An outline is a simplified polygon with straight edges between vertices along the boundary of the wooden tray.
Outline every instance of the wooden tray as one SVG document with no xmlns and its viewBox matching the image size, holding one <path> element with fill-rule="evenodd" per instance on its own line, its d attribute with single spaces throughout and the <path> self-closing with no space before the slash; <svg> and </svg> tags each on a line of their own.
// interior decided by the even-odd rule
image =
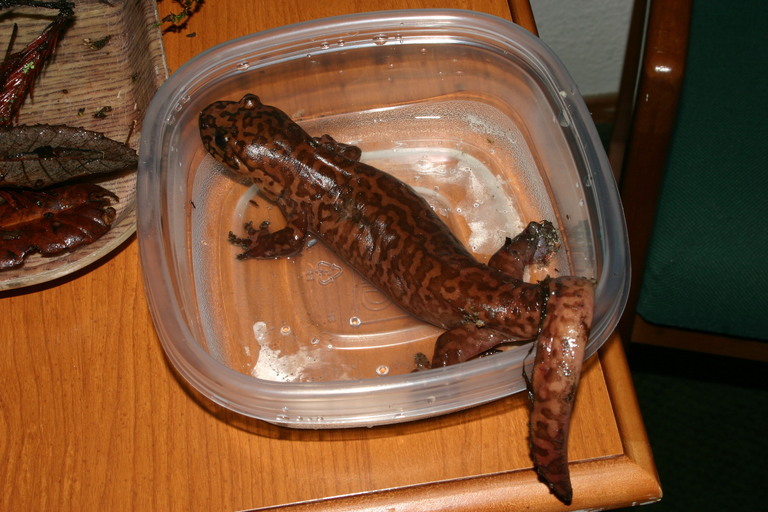
<svg viewBox="0 0 768 512">
<path fill-rule="evenodd" d="M 61 124 L 93 130 L 138 149 L 143 112 L 156 91 L 168 76 L 155 0 L 128 1 L 120 0 L 81 0 L 75 4 L 75 18 L 61 37 L 56 53 L 36 83 L 32 97 L 28 99 L 22 108 L 18 124 Z M 54 257 L 29 256 L 21 268 L 0 272 L 0 290 L 13 289 L 47 282 L 79 270 L 107 255 L 134 234 L 136 221 L 135 198 L 135 171 L 114 178 L 103 180 L 100 184 L 118 195 L 120 199 L 115 206 L 117 216 L 110 231 L 94 243 Z M 19 26 L 12 51 L 18 51 L 41 32 L 57 12 L 49 9 L 16 8 L 0 10 L 0 49 L 5 56 L 14 23 Z M 108 36 L 110 40 L 100 49 L 91 48 L 87 41 L 98 41 Z M 96 112 L 106 107 L 111 108 L 104 118 L 94 117 Z"/>
</svg>

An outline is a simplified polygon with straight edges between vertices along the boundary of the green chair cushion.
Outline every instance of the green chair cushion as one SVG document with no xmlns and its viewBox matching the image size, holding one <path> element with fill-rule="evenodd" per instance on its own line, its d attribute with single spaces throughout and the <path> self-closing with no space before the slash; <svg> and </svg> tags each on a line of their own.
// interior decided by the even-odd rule
<svg viewBox="0 0 768 512">
<path fill-rule="evenodd" d="M 663 325 L 768 341 L 768 0 L 725 2 L 718 0 L 694 0 L 687 64 L 679 113 L 640 295 L 638 311 L 647 321 Z"/>
</svg>

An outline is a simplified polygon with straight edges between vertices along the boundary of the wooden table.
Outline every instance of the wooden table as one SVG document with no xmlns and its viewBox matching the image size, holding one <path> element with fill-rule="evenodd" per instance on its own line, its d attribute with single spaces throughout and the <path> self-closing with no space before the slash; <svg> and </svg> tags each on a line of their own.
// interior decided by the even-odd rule
<svg viewBox="0 0 768 512">
<path fill-rule="evenodd" d="M 289 430 L 235 415 L 190 392 L 176 377 L 163 354 L 147 309 L 139 268 L 135 238 L 105 260 L 73 276 L 45 285 L 0 295 L 0 510 L 237 510 L 291 504 L 290 510 L 566 510 L 539 481 L 531 468 L 526 439 L 528 412 L 524 394 L 439 418 L 386 427 L 332 431 Z M 615 335 L 587 366 L 578 396 L 570 446 L 574 492 L 573 509 L 614 507 L 657 500 L 661 493 L 620 341 Z M 528 0 L 381 0 L 374 2 L 344 0 L 264 2 L 219 0 L 208 3 L 191 19 L 186 32 L 165 34 L 164 42 L 171 71 L 207 47 L 234 37 L 289 23 L 362 10 L 428 7 L 468 8 L 504 17 L 536 31 Z M 168 0 L 159 3 L 162 14 L 177 7 Z"/>
</svg>

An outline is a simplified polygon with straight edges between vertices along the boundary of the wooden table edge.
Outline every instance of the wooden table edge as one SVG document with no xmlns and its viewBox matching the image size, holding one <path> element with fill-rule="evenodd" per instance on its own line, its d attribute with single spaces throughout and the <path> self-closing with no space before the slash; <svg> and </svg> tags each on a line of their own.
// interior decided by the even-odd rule
<svg viewBox="0 0 768 512">
<path fill-rule="evenodd" d="M 254 509 L 250 511 L 333 512 L 353 510 L 357 512 L 371 512 L 385 510 L 432 511 L 501 511 L 524 509 L 534 509 L 538 511 L 555 511 L 628 506 L 658 501 L 662 495 L 659 482 L 620 338 L 614 334 L 600 351 L 599 356 L 624 451 L 621 455 L 577 462 L 571 465 L 571 473 L 574 489 L 574 502 L 569 506 L 565 506 L 550 494 L 532 469 L 525 469 L 374 491 Z M 608 471 L 611 475 L 610 485 L 606 485 L 605 475 Z"/>
</svg>

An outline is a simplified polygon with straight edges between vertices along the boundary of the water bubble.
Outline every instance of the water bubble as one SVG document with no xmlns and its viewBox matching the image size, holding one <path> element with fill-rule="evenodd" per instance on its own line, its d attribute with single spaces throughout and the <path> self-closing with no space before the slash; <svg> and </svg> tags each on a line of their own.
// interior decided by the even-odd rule
<svg viewBox="0 0 768 512">
<path fill-rule="evenodd" d="M 312 345 L 316 345 L 319 344 L 320 340 L 320 339 L 316 337 L 312 337 L 314 338 L 311 338 L 310 342 Z"/>
<path fill-rule="evenodd" d="M 416 162 L 416 166 L 417 166 L 419 170 L 427 170 L 431 168 L 432 166 L 432 162 L 427 158 L 429 157 L 423 157 Z"/>
<path fill-rule="evenodd" d="M 558 122 L 562 127 L 566 127 L 570 126 L 571 122 L 569 117 L 565 111 L 561 111 L 558 115 Z"/>
<path fill-rule="evenodd" d="M 280 333 L 283 335 L 288 335 L 290 334 L 292 330 L 291 327 L 286 325 L 287 326 L 282 326 L 280 329 Z"/>
<path fill-rule="evenodd" d="M 361 319 L 359 317 L 355 316 L 354 316 L 349 319 L 350 326 L 357 327 L 361 325 L 362 323 Z"/>
<path fill-rule="evenodd" d="M 248 62 L 242 62 L 238 64 L 237 63 L 236 69 L 240 71 L 244 71 L 248 69 L 249 69 L 250 66 Z"/>
<path fill-rule="evenodd" d="M 383 376 L 388 374 L 389 372 L 389 367 L 385 365 L 381 365 L 377 367 L 376 372 L 378 375 Z"/>
<path fill-rule="evenodd" d="M 321 44 L 321 48 L 324 49 L 328 49 L 330 48 L 330 44 L 328 42 L 324 42 Z"/>
<path fill-rule="evenodd" d="M 373 41 L 375 44 L 380 46 L 385 44 L 388 40 L 388 36 L 381 34 L 380 34 L 373 37 Z"/>
<path fill-rule="evenodd" d="M 420 51 L 421 54 L 425 54 L 427 53 L 427 49 L 425 48 L 421 48 Z"/>
<path fill-rule="evenodd" d="M 345 41 L 341 39 L 338 41 L 338 45 L 343 47 L 345 45 Z"/>
</svg>

